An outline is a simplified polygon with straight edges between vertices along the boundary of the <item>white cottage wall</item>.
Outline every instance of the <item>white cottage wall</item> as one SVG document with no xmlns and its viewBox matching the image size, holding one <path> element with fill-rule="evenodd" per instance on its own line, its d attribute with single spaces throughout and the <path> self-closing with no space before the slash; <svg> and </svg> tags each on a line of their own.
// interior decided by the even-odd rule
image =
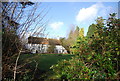
<svg viewBox="0 0 120 81">
<path fill-rule="evenodd" d="M 32 53 L 37 53 L 35 52 L 42 53 L 47 53 L 47 50 L 50 45 L 44 44 L 28 44 L 26 45 L 27 49 L 31 50 Z M 67 51 L 64 47 L 60 45 L 56 45 L 55 48 L 56 46 L 55 51 L 55 53 L 59 53 L 57 54 L 63 53 L 63 54 L 67 53 Z"/>
</svg>

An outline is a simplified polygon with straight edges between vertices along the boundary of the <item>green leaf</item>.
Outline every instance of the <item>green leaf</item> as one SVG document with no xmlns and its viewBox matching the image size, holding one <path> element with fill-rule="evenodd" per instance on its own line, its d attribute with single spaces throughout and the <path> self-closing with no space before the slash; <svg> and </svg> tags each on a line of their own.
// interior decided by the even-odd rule
<svg viewBox="0 0 120 81">
<path fill-rule="evenodd" d="M 120 55 L 120 52 L 118 50 L 117 55 Z"/>
</svg>

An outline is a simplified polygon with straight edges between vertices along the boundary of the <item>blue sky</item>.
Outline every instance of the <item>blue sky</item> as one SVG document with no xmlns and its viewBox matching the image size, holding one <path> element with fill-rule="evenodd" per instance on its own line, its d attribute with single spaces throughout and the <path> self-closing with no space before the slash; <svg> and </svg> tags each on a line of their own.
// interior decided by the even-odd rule
<svg viewBox="0 0 120 81">
<path fill-rule="evenodd" d="M 108 18 L 108 14 L 114 12 L 118 13 L 118 2 L 42 2 L 42 5 L 40 7 L 45 8 L 45 7 L 49 8 L 47 10 L 49 9 L 49 11 L 47 15 L 44 20 L 50 19 L 49 20 L 49 21 L 47 25 L 47 28 L 46 33 L 48 33 L 48 36 L 46 37 L 50 38 L 67 37 L 71 29 L 73 30 L 76 29 L 72 26 L 79 26 L 80 28 L 84 28 L 84 35 L 86 35 L 88 30 L 89 25 L 92 25 L 90 24 L 95 23 L 95 19 L 100 16 L 102 16 L 104 18 Z M 37 11 L 39 12 L 41 8 L 39 8 Z"/>
<path fill-rule="evenodd" d="M 73 29 L 72 26 L 72 25 L 79 26 L 81 29 L 83 26 L 85 34 L 83 35 L 86 35 L 88 30 L 89 25 L 93 23 L 95 23 L 95 19 L 100 16 L 102 16 L 104 18 L 108 18 L 108 14 L 114 12 L 118 13 L 117 12 L 118 3 L 116 2 L 43 2 L 43 5 L 48 5 L 50 7 L 50 11 L 48 12 L 47 16 L 50 17 L 49 22 L 47 26 L 47 32 L 49 32 L 48 38 L 49 37 L 53 38 L 60 37 L 67 37 L 68 34 L 71 29 Z"/>
</svg>

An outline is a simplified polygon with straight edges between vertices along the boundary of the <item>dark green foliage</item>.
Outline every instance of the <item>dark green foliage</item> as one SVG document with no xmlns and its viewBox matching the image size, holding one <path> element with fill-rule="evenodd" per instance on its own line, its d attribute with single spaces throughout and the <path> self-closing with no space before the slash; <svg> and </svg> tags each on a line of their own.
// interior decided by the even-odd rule
<svg viewBox="0 0 120 81">
<path fill-rule="evenodd" d="M 93 25 L 90 25 L 87 33 L 87 37 L 91 38 L 94 34 L 94 33 L 96 30 L 97 29 L 95 24 L 91 24 Z"/>
<path fill-rule="evenodd" d="M 89 33 L 90 37 L 92 34 L 92 37 L 91 38 L 85 37 L 78 37 L 78 38 L 75 45 L 71 48 L 77 49 L 77 51 L 73 53 L 77 56 L 74 57 L 70 60 L 65 60 L 60 62 L 56 65 L 53 65 L 52 68 L 56 75 L 57 76 L 62 79 L 62 76 L 65 76 L 66 79 L 86 79 L 116 79 L 120 78 L 119 73 L 120 75 L 120 67 L 118 63 L 120 62 L 120 42 L 119 44 L 120 38 L 120 29 L 119 25 L 120 23 L 120 19 L 117 19 L 115 16 L 115 14 L 110 14 L 110 17 L 106 20 L 101 17 L 96 20 L 96 24 L 94 25 L 96 28 L 94 32 Z"/>
<path fill-rule="evenodd" d="M 50 45 L 47 50 L 48 53 L 54 53 L 55 49 L 55 45 Z"/>
</svg>

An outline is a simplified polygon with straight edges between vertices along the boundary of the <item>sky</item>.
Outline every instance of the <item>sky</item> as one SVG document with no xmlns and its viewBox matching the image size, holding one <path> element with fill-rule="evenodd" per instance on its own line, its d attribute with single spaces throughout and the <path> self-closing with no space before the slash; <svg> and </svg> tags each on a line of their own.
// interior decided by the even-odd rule
<svg viewBox="0 0 120 81">
<path fill-rule="evenodd" d="M 101 16 L 106 19 L 107 18 L 108 18 L 110 13 L 115 13 L 113 12 L 117 13 L 118 11 L 118 2 L 42 2 L 42 3 L 39 7 L 37 11 L 38 13 L 40 12 L 42 8 L 47 8 L 48 12 L 45 18 L 43 19 L 45 20 L 49 20 L 49 22 L 48 22 L 46 27 L 48 28 L 46 30 L 47 38 L 54 38 L 65 37 L 67 38 L 70 31 L 71 30 L 75 30 L 75 28 L 73 27 L 79 26 L 79 28 L 84 28 L 84 34 L 86 37 L 89 26 L 90 25 L 95 22 L 96 18 Z"/>
<path fill-rule="evenodd" d="M 47 26 L 48 29 L 46 30 L 49 32 L 48 37 L 52 38 L 63 37 L 67 37 L 67 36 L 69 33 L 72 28 L 73 30 L 73 26 L 79 26 L 79 28 L 84 28 L 84 35 L 86 36 L 88 29 L 89 25 L 92 25 L 90 24 L 95 23 L 96 18 L 101 16 L 106 19 L 107 18 L 109 17 L 109 13 L 118 12 L 118 3 L 116 2 L 43 2 L 43 5 L 49 5 L 47 6 L 51 8 L 50 9 L 47 15 L 49 18 L 50 16 L 49 22 Z"/>
<path fill-rule="evenodd" d="M 31 0 L 29 1 L 40 2 L 118 2 L 120 0 Z M 14 1 L 15 1 L 16 0 L 14 0 Z"/>
</svg>

